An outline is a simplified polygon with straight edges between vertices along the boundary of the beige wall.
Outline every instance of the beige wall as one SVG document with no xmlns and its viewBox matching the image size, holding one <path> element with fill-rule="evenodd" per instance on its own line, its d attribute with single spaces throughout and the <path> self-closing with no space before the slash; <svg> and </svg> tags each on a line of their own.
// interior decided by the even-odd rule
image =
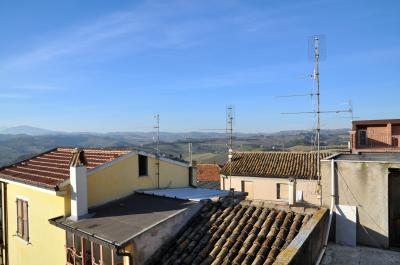
<svg viewBox="0 0 400 265">
<path fill-rule="evenodd" d="M 232 187 L 237 191 L 242 191 L 242 181 L 253 181 L 253 200 L 267 200 L 284 201 L 277 199 L 277 183 L 289 183 L 288 179 L 280 178 L 249 177 L 237 176 L 232 176 Z M 320 201 L 315 194 L 317 182 L 316 180 L 308 180 L 298 179 L 296 182 L 296 190 L 303 190 L 303 196 L 304 202 L 316 205 L 319 205 Z M 229 177 L 225 181 L 225 189 L 229 191 L 229 182 L 230 184 Z M 221 174 L 221 187 L 223 187 L 223 179 Z"/>
<path fill-rule="evenodd" d="M 89 207 L 102 204 L 128 195 L 139 189 L 157 188 L 158 184 L 157 169 L 157 160 L 152 157 L 148 157 L 148 175 L 139 177 L 138 160 L 138 154 L 133 154 L 125 159 L 114 162 L 111 166 L 105 167 L 92 173 L 89 172 L 88 179 L 88 203 Z M 189 184 L 189 169 L 187 166 L 181 165 L 166 161 L 160 160 L 160 188 L 171 187 L 169 188 L 182 187 L 187 187 Z"/>
<path fill-rule="evenodd" d="M 64 206 L 65 202 L 63 197 L 58 196 L 17 184 L 7 184 L 8 231 L 9 265 L 33 265 L 56 264 L 65 264 L 65 231 L 49 224 L 48 220 L 55 217 L 65 215 Z M 28 201 L 29 231 L 29 243 L 16 236 L 17 226 L 16 198 L 20 198 Z"/>
<path fill-rule="evenodd" d="M 357 243 L 360 244 L 381 247 L 388 247 L 388 168 L 400 168 L 400 164 L 383 163 L 375 162 L 341 161 L 337 161 L 335 177 L 336 179 L 336 204 L 357 206 Z M 330 207 L 331 177 L 331 161 L 323 160 L 321 164 L 322 182 L 323 191 L 322 189 L 323 206 Z"/>
</svg>

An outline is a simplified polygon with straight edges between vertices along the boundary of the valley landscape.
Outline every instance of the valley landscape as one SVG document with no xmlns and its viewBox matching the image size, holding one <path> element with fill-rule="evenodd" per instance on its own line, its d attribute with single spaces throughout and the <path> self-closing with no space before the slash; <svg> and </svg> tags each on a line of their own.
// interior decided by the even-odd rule
<svg viewBox="0 0 400 265">
<path fill-rule="evenodd" d="M 20 126 L 16 127 L 0 129 L 0 166 L 4 166 L 40 153 L 58 146 L 79 147 L 96 147 L 107 148 L 118 147 L 133 148 L 151 153 L 155 152 L 154 132 L 126 132 L 104 133 L 69 133 L 52 131 L 28 126 Z M 222 164 L 226 162 L 227 156 L 227 134 L 211 132 L 190 132 L 184 133 L 160 132 L 160 150 L 164 156 L 176 159 L 189 160 L 188 144 L 192 142 L 193 160 L 198 163 L 215 163 Z M 271 133 L 235 133 L 234 138 L 234 151 L 309 151 L 315 149 L 314 131 L 298 130 Z M 347 150 L 349 137 L 348 129 L 321 130 L 321 150 Z"/>
</svg>

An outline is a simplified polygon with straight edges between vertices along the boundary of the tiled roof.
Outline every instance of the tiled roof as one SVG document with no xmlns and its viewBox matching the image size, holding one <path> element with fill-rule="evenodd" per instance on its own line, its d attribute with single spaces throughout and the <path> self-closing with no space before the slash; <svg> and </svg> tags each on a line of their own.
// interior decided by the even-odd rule
<svg viewBox="0 0 400 265">
<path fill-rule="evenodd" d="M 232 162 L 227 162 L 221 170 L 221 174 L 230 175 L 230 169 L 233 176 L 274 177 L 279 177 L 286 178 L 290 177 L 308 179 L 313 179 L 317 178 L 317 152 L 237 152 L 233 153 Z M 322 159 L 332 154 L 330 153 L 322 152 L 320 158 Z"/>
<path fill-rule="evenodd" d="M 268 264 L 272 264 L 279 253 L 288 246 L 295 237 L 302 226 L 309 220 L 310 216 L 299 213 L 295 213 L 290 211 L 278 210 L 264 206 L 256 206 L 249 204 L 243 204 L 229 205 L 219 202 L 208 202 L 201 211 L 177 237 L 172 240 L 170 244 L 165 245 L 151 264 L 163 264 L 167 265 L 174 264 L 210 264 L 214 265 L 227 264 L 252 264 L 257 265 Z"/>
<path fill-rule="evenodd" d="M 197 179 L 200 181 L 220 181 L 220 166 L 216 164 L 199 164 L 196 166 L 197 170 Z"/>
<path fill-rule="evenodd" d="M 9 166 L 4 167 L 0 169 L 0 174 L 6 175 L 3 177 L 16 181 L 37 186 L 53 189 L 59 184 L 69 178 L 69 164 L 72 154 L 73 148 L 57 148 L 44 153 L 43 153 L 34 157 Z M 89 170 L 101 165 L 102 165 L 130 152 L 129 150 L 111 149 L 113 150 L 101 149 L 83 149 L 88 163 L 87 167 Z"/>
</svg>

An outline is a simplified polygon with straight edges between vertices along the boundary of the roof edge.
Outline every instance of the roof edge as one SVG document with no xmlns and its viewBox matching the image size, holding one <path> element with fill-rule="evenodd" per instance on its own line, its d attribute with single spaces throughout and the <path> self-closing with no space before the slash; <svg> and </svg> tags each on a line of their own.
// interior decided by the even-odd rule
<svg viewBox="0 0 400 265">
<path fill-rule="evenodd" d="M 58 149 L 60 147 L 54 147 L 56 148 L 49 149 L 40 153 L 36 154 L 33 155 L 23 159 L 15 161 L 5 165 L 5 166 L 0 167 L 0 170 L 2 170 L 9 167 L 13 166 L 13 165 L 21 163 L 35 158 L 36 157 L 49 153 Z"/>
<path fill-rule="evenodd" d="M 37 188 L 44 189 L 49 192 L 58 192 L 59 190 L 59 186 L 57 185 L 48 185 L 37 183 L 32 183 L 28 181 L 25 181 L 21 179 L 12 177 L 7 175 L 2 174 L 1 176 L 0 174 L 0 182 L 7 182 L 5 183 L 12 182 L 17 183 L 22 185 L 26 185 L 31 187 L 33 188 Z"/>
</svg>

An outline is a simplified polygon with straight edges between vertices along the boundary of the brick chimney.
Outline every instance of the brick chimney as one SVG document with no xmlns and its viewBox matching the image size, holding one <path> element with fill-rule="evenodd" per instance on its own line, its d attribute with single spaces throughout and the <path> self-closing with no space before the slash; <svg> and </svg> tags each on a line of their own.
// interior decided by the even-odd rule
<svg viewBox="0 0 400 265">
<path fill-rule="evenodd" d="M 72 152 L 72 156 L 69 164 L 70 170 L 71 197 L 71 214 L 70 219 L 76 221 L 85 217 L 88 213 L 87 190 L 87 168 L 86 170 L 87 162 L 83 150 L 76 148 Z"/>
</svg>

